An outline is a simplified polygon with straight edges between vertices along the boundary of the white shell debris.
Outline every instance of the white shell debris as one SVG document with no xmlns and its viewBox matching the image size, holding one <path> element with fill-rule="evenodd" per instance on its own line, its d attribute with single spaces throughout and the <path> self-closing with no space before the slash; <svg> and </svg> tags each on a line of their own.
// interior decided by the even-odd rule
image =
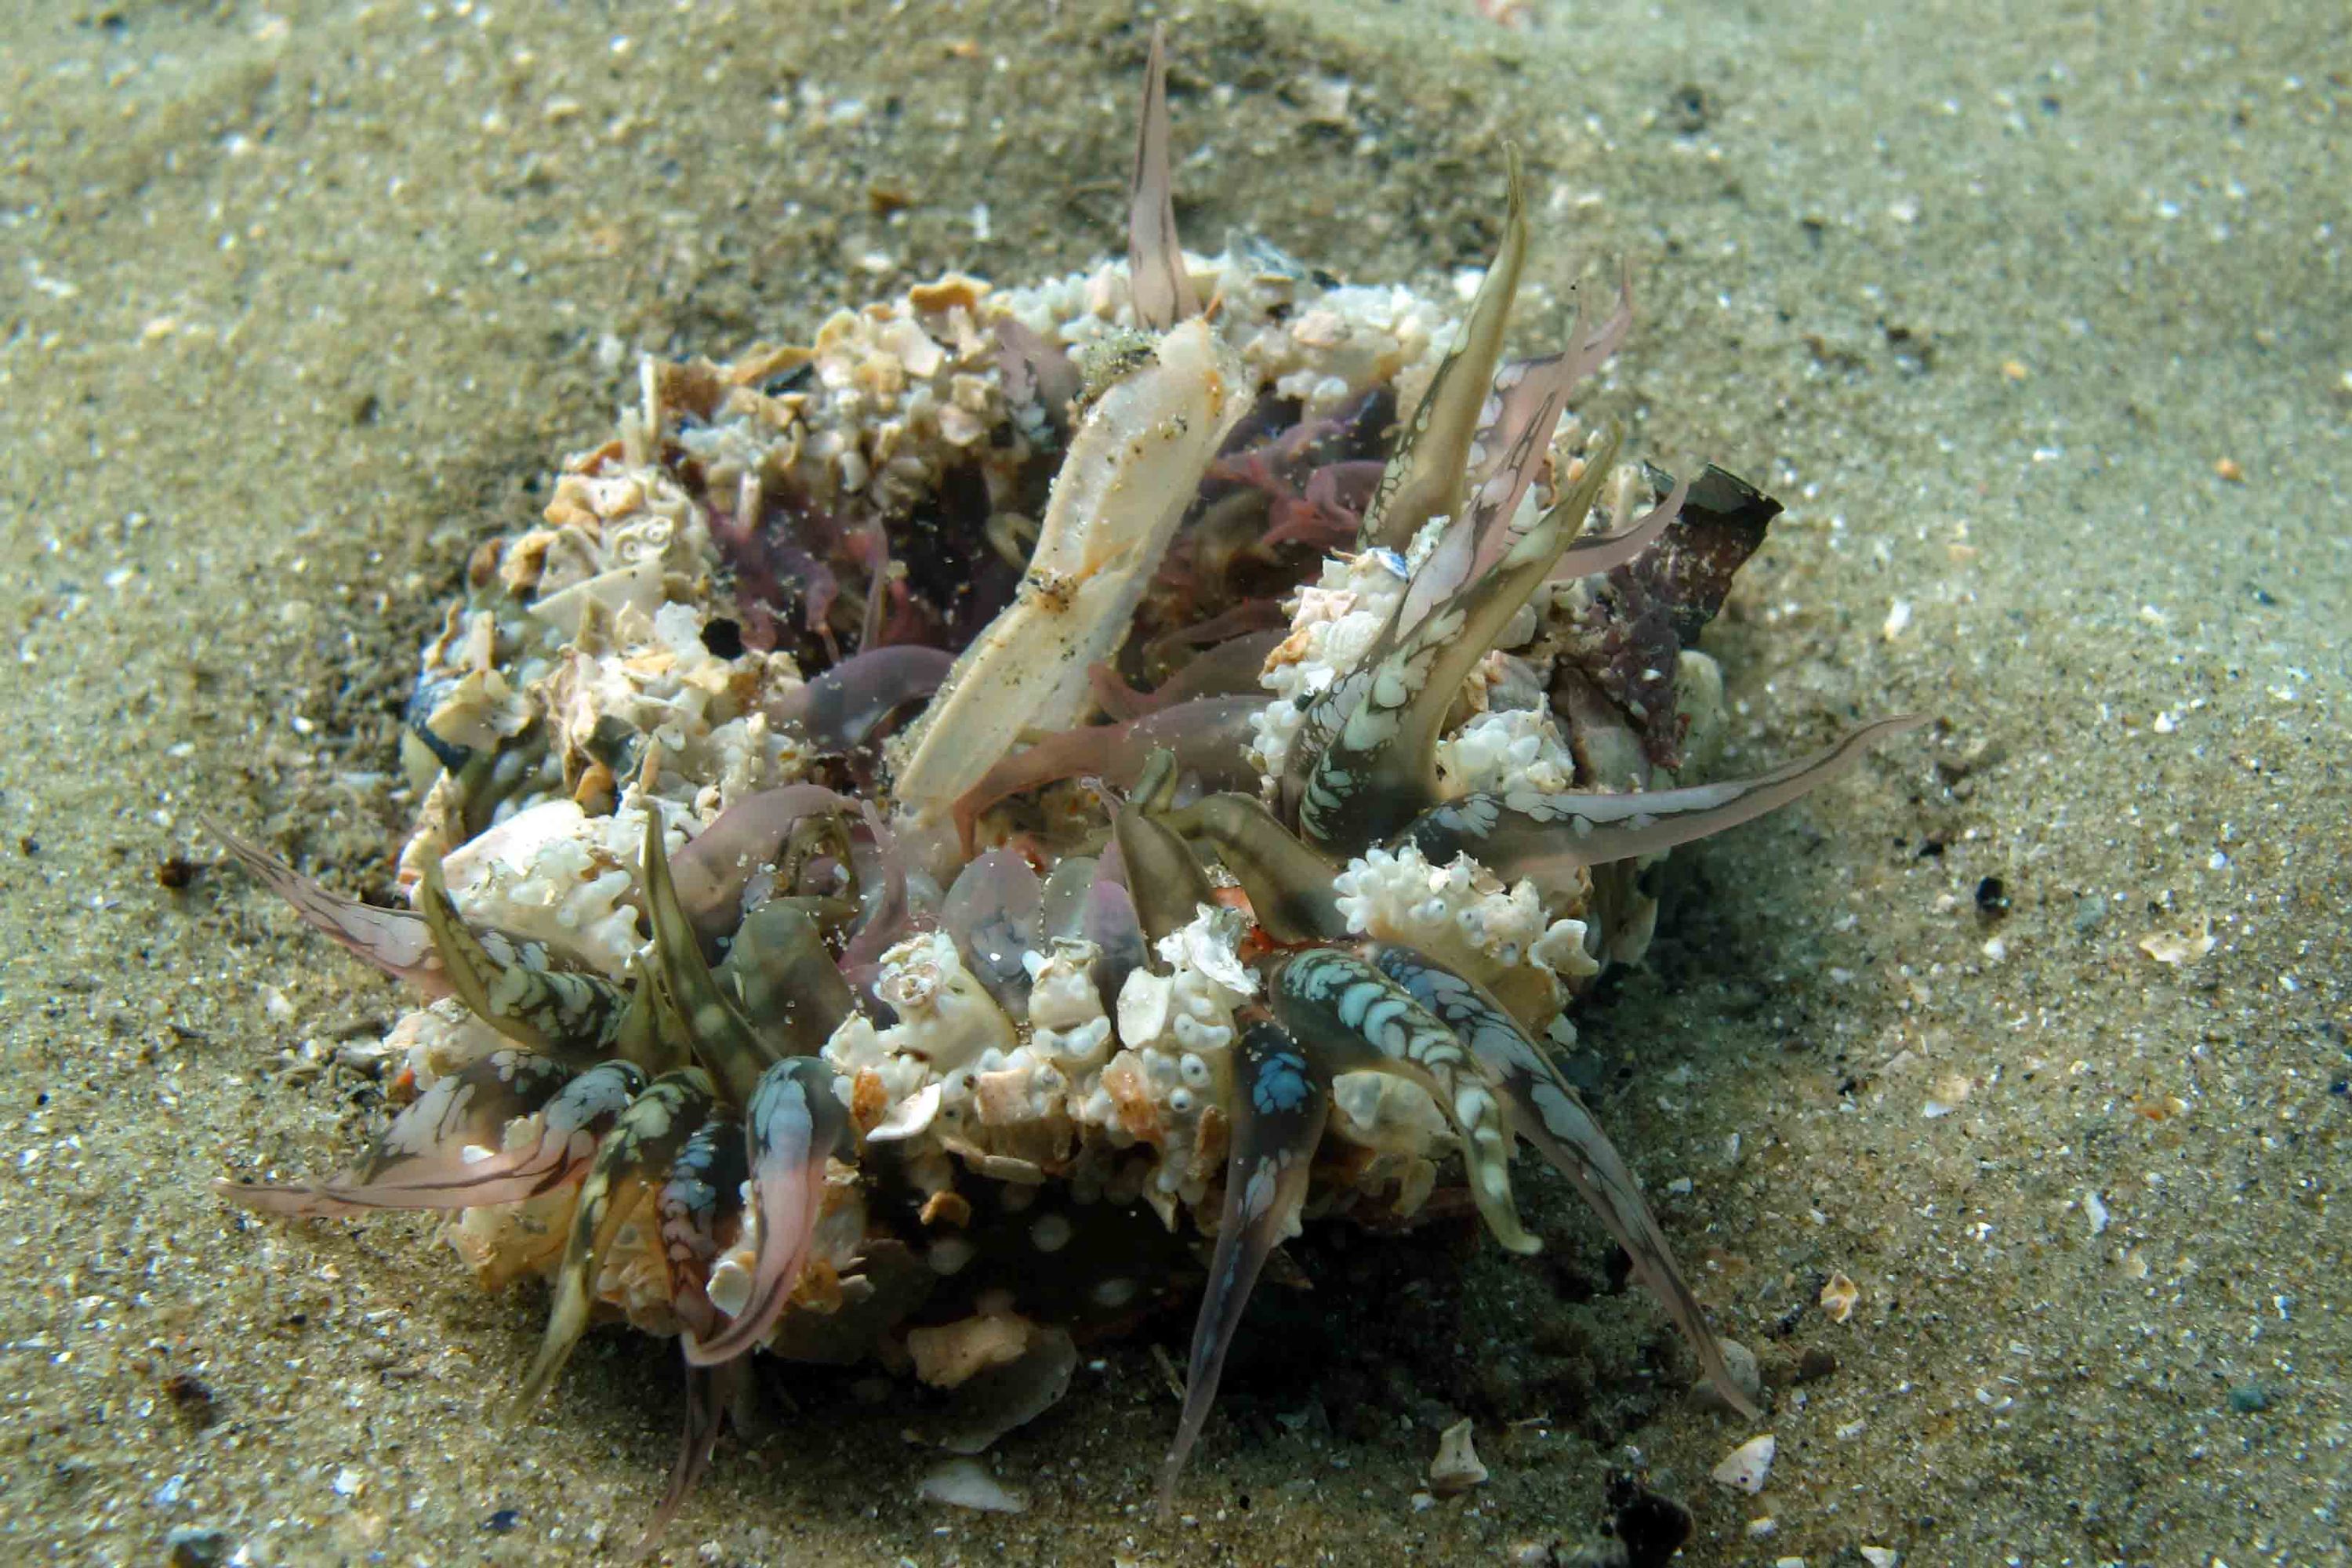
<svg viewBox="0 0 2352 1568">
<path fill-rule="evenodd" d="M 1473 1423 L 1466 1417 L 1443 1431 L 1438 1449 L 1427 1474 L 1431 1489 L 1439 1497 L 1454 1497 L 1485 1483 L 1489 1478 L 1489 1469 L 1479 1460 L 1473 1445 Z"/>
<path fill-rule="evenodd" d="M 2170 966 L 2179 966 L 2204 957 L 2212 952 L 2219 942 L 2211 931 L 2210 920 L 2203 920 L 2194 931 L 2166 931 L 2153 932 L 2139 939 L 2138 947 L 2156 962 Z"/>
<path fill-rule="evenodd" d="M 1711 1472 L 1712 1479 L 1720 1485 L 1752 1496 L 1762 1490 L 1777 1453 L 1777 1438 L 1769 1433 L 1749 1440 L 1731 1451 Z"/>
<path fill-rule="evenodd" d="M 1973 1090 L 1972 1081 L 1964 1075 L 1954 1073 L 1939 1077 L 1932 1088 L 1930 1097 L 1924 1104 L 1920 1113 L 1923 1119 L 1938 1119 L 1950 1115 L 1968 1100 Z"/>
<path fill-rule="evenodd" d="M 2110 1212 L 2096 1191 L 2086 1191 L 2083 1202 L 2083 1207 L 2088 1221 L 2091 1234 L 2095 1237 L 2104 1233 L 2110 1222 Z"/>
<path fill-rule="evenodd" d="M 1833 1272 L 1820 1292 L 1819 1302 L 1825 1313 L 1835 1322 L 1843 1323 L 1849 1321 L 1860 1298 L 1860 1288 L 1853 1280 L 1842 1272 Z"/>
<path fill-rule="evenodd" d="M 918 1495 L 923 1500 L 980 1511 L 1015 1514 L 1026 1511 L 1027 1500 L 1001 1485 L 976 1458 L 961 1458 L 948 1461 L 927 1473 L 919 1482 Z"/>
</svg>

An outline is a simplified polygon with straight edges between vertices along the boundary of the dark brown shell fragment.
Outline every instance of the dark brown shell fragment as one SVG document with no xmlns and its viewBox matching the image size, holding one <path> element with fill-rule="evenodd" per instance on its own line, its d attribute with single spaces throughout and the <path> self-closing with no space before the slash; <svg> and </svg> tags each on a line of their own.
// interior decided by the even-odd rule
<svg viewBox="0 0 2352 1568">
<path fill-rule="evenodd" d="M 1680 766 L 1681 725 L 1675 710 L 1675 675 L 1678 653 L 1696 643 L 1702 630 L 1719 610 L 1738 570 L 1762 543 L 1769 521 L 1782 511 L 1781 504 L 1737 477 L 1711 465 L 1692 484 L 1679 514 L 1647 552 L 1604 575 L 1602 587 L 1568 621 L 1560 661 L 1604 694 L 1631 721 L 1652 764 L 1668 769 Z M 1672 477 L 1652 469 L 1648 477 L 1661 496 L 1672 490 Z"/>
</svg>

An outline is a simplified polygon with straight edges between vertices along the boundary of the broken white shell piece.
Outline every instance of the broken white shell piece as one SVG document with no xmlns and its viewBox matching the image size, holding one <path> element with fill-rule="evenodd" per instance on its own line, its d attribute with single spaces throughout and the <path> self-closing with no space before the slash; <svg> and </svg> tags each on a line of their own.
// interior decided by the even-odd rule
<svg viewBox="0 0 2352 1568">
<path fill-rule="evenodd" d="M 1467 1417 L 1449 1427 L 1441 1435 L 1438 1451 L 1428 1470 L 1430 1488 L 1439 1497 L 1453 1497 L 1485 1483 L 1490 1478 L 1488 1469 L 1476 1456 L 1473 1443 L 1473 1423 Z"/>
<path fill-rule="evenodd" d="M 883 1033 L 883 1043 L 889 1050 L 923 1058 L 933 1071 L 943 1075 L 956 1071 L 991 1049 L 1007 1053 L 1019 1044 L 1015 1028 L 964 964 L 952 938 L 943 931 L 931 931 L 902 942 L 884 952 L 877 991 L 899 1015 L 899 1023 Z"/>
<path fill-rule="evenodd" d="M 1236 949 L 1244 924 L 1236 911 L 1202 905 L 1192 922 L 1162 938 L 1158 946 L 1159 954 L 1172 964 L 1190 967 L 1234 994 L 1228 998 L 1219 998 L 1230 1006 L 1256 993 L 1259 982 L 1240 961 Z"/>
<path fill-rule="evenodd" d="M 592 602 L 616 615 L 625 609 L 635 609 L 648 619 L 664 605 L 662 561 L 655 555 L 570 585 L 530 605 L 529 614 L 554 627 L 568 641 L 577 639 Z"/>
<path fill-rule="evenodd" d="M 1029 1005 L 1030 1023 L 1038 1030 L 1068 1031 L 1088 1026 L 1105 1015 L 1090 970 L 1100 952 L 1094 942 L 1057 938 L 1046 952 L 1031 952 L 1023 959 L 1033 983 Z"/>
<path fill-rule="evenodd" d="M 1751 1495 L 1761 1492 L 1777 1453 L 1777 1439 L 1769 1433 L 1751 1439 L 1731 1451 L 1711 1472 L 1713 1479 L 1722 1486 Z"/>
<path fill-rule="evenodd" d="M 2210 918 L 2200 921 L 2196 931 L 2176 931 L 2153 932 L 2141 938 L 2137 945 L 2158 963 L 2178 966 L 2195 962 L 2211 952 L 2218 944 L 2218 939 L 2212 935 Z"/>
<path fill-rule="evenodd" d="M 1115 654 L 1210 461 L 1250 405 L 1251 374 L 1203 317 L 1181 323 L 1156 342 L 1150 357 L 1097 398 L 1074 435 L 1051 493 L 1037 543 L 1017 596 L 961 656 L 926 712 L 912 754 L 897 780 L 897 797 L 919 822 L 935 822 L 1015 745 L 1024 730 L 1052 731 L 1075 727 L 1091 701 L 1087 669 Z"/>
<path fill-rule="evenodd" d="M 894 1105 L 888 1113 L 866 1134 L 868 1142 L 901 1141 L 917 1137 L 928 1130 L 939 1114 L 943 1095 L 942 1085 L 935 1082 L 927 1085 L 908 1099 Z"/>
<path fill-rule="evenodd" d="M 925 1475 L 918 1487 L 920 1500 L 981 1511 L 1012 1513 L 1025 1512 L 1027 1501 L 998 1482 L 977 1459 L 963 1457 L 940 1465 Z"/>
</svg>

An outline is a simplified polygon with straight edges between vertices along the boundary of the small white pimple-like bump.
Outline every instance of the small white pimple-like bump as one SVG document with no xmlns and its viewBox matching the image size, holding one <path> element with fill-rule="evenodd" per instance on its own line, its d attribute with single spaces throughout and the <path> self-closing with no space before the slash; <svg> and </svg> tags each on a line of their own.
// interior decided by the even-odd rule
<svg viewBox="0 0 2352 1568">
<path fill-rule="evenodd" d="M 1195 1105 L 1195 1097 L 1190 1089 L 1179 1088 L 1169 1092 L 1167 1103 L 1171 1111 L 1180 1116 L 1190 1114 Z"/>
<path fill-rule="evenodd" d="M 1062 1214 L 1046 1214 L 1033 1222 L 1030 1231 L 1031 1240 L 1039 1251 L 1048 1253 L 1057 1252 L 1069 1244 L 1074 1233 L 1074 1228 L 1069 1219 Z"/>
<path fill-rule="evenodd" d="M 1209 1086 L 1212 1077 L 1211 1070 L 1206 1061 L 1198 1054 L 1187 1053 L 1180 1059 L 1179 1068 L 1183 1082 L 1192 1089 L 1202 1089 Z"/>
</svg>

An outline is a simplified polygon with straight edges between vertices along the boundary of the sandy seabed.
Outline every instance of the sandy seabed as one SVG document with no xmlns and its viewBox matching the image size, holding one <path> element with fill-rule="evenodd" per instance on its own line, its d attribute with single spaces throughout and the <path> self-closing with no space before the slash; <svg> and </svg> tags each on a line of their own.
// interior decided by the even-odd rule
<svg viewBox="0 0 2352 1568">
<path fill-rule="evenodd" d="M 1517 342 L 1549 342 L 1570 279 L 1622 258 L 1635 276 L 1640 323 L 1589 406 L 1627 420 L 1638 451 L 1722 462 L 1790 502 L 1710 643 L 1731 674 L 1738 767 L 1780 761 L 1864 714 L 1922 709 L 1940 721 L 1782 816 L 1676 857 L 1660 947 L 1587 1017 L 1585 1070 L 1721 1326 L 1763 1362 L 1778 1458 L 1752 1497 L 1708 1478 L 1755 1429 L 1685 1399 L 1686 1360 L 1559 1183 L 1525 1180 L 1548 1259 L 1519 1265 L 1464 1237 L 1326 1237 L 1302 1255 L 1316 1290 L 1251 1325 L 1172 1526 L 1148 1507 L 1175 1407 L 1150 1346 L 1181 1346 L 1181 1318 L 1095 1352 L 1066 1404 L 990 1457 L 1028 1512 L 984 1517 L 921 1504 L 895 1396 L 819 1375 L 720 1458 L 667 1540 L 671 1563 L 1542 1563 L 1601 1523 L 1612 1471 L 1692 1509 L 1691 1563 L 2295 1564 L 2346 1561 L 2352 1510 L 2343 1190 L 2352 1163 L 2347 463 L 2352 347 L 2342 186 L 2348 29 L 2322 5 L 1760 6 L 1531 4 L 1528 31 L 1421 0 L 1394 4 L 1175 7 L 1181 219 L 1205 240 L 1241 226 L 1352 279 L 1444 281 L 1493 243 L 1504 136 L 1527 149 L 1540 240 Z M 1013 281 L 1076 266 L 1114 245 L 1147 25 L 1117 5 L 26 4 L 0 22 L 0 1559 L 153 1563 L 170 1552 L 257 1563 L 544 1562 L 612 1556 L 651 1507 L 675 1442 L 675 1356 L 640 1337 L 596 1335 L 553 1400 L 517 1425 L 495 1399 L 538 1335 L 538 1297 L 478 1295 L 422 1220 L 273 1227 L 222 1208 L 210 1179 L 262 1162 L 323 1171 L 349 1156 L 381 1093 L 331 1058 L 392 1016 L 396 997 L 216 860 L 192 813 L 222 812 L 349 891 L 382 891 L 404 797 L 394 742 L 413 657 L 474 543 L 528 520 L 562 455 L 602 439 L 640 353 L 722 354 L 951 266 Z M 1415 1508 L 1439 1426 L 1469 1415 L 1493 1479 L 1463 1498 Z M 1843 1322 L 1821 1303 L 1833 1275 L 1859 1292 Z"/>
</svg>

